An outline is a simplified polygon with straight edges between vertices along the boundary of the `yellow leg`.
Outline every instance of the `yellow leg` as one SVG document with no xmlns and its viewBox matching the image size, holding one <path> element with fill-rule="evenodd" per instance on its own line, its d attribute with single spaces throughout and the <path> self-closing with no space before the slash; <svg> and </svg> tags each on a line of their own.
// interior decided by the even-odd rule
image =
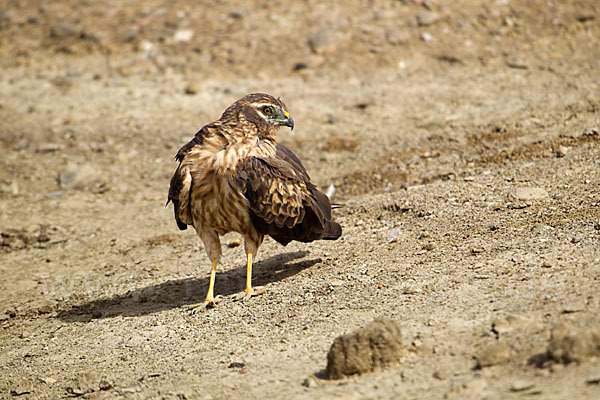
<svg viewBox="0 0 600 400">
<path fill-rule="evenodd" d="M 214 284 L 215 280 L 217 263 L 213 261 L 212 266 L 210 278 L 209 287 L 205 301 L 206 305 L 214 305 L 217 301 L 214 296 Z"/>
<path fill-rule="evenodd" d="M 252 286 L 251 282 L 252 272 L 252 253 L 247 253 L 247 270 L 246 283 L 246 287 L 243 294 L 238 294 L 233 296 L 233 300 L 238 300 L 247 299 L 253 296 L 265 294 L 265 290 L 255 290 Z"/>
<path fill-rule="evenodd" d="M 222 296 L 214 296 L 214 287 L 216 272 L 217 263 L 213 261 L 211 272 L 208 291 L 204 302 L 202 303 L 188 305 L 184 308 L 192 310 L 192 313 L 196 313 L 199 310 L 216 306 L 217 302 L 221 300 Z"/>
</svg>

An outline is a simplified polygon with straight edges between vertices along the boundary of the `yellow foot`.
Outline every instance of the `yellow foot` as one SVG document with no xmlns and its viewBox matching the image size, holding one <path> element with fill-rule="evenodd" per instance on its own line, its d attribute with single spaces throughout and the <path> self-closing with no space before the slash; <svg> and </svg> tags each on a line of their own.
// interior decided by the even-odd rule
<svg viewBox="0 0 600 400">
<path fill-rule="evenodd" d="M 246 288 L 243 293 L 238 293 L 232 296 L 233 301 L 238 301 L 242 300 L 246 301 L 252 297 L 264 294 L 266 291 L 263 289 Z"/>
<path fill-rule="evenodd" d="M 218 296 L 210 298 L 207 298 L 204 302 L 195 304 L 187 305 L 186 304 L 185 309 L 189 310 L 194 314 L 197 312 L 202 311 L 205 309 L 212 308 L 216 307 L 217 303 L 222 300 L 222 296 L 218 295 Z"/>
</svg>

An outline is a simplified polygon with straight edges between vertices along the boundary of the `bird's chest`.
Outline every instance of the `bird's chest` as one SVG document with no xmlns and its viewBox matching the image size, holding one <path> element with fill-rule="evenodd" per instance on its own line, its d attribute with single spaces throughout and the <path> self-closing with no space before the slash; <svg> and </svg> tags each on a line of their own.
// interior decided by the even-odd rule
<svg viewBox="0 0 600 400">
<path fill-rule="evenodd" d="M 192 191 L 192 208 L 194 215 L 194 220 L 198 222 L 203 229 L 211 229 L 217 231 L 220 235 L 233 231 L 245 234 L 251 224 L 247 201 L 241 192 L 233 177 L 225 175 L 221 175 L 211 170 L 195 182 Z"/>
</svg>

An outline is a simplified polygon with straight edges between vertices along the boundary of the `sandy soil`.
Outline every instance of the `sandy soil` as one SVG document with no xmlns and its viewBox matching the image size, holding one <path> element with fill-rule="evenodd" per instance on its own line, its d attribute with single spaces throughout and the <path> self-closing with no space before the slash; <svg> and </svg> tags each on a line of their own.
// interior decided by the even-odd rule
<svg viewBox="0 0 600 400">
<path fill-rule="evenodd" d="M 347 1 L 247 2 L 127 1 L 0 1 L 0 398 L 181 399 L 264 398 L 282 399 L 471 398 L 597 399 L 600 395 L 600 361 L 593 350 L 569 365 L 549 359 L 547 353 L 551 330 L 559 323 L 584 331 L 600 324 L 600 6 L 596 0 L 565 1 L 517 0 Z M 211 265 L 193 231 L 179 232 L 165 201 L 176 152 L 202 125 L 219 117 L 225 106 L 254 90 L 282 96 L 297 124 L 293 134 L 283 130 L 279 141 L 296 151 L 320 187 L 336 186 L 335 201 L 346 205 L 335 212 L 345 231 L 340 241 L 282 246 L 267 238 L 258 256 L 253 279 L 268 292 L 245 303 L 228 299 L 244 288 L 244 254 L 235 234 L 226 236 L 215 291 L 226 299 L 214 309 L 193 313 L 188 307 L 204 299 Z M 379 316 L 399 322 L 406 350 L 399 364 L 372 373 L 338 380 L 323 379 L 327 353 L 334 339 L 366 325 Z"/>
</svg>

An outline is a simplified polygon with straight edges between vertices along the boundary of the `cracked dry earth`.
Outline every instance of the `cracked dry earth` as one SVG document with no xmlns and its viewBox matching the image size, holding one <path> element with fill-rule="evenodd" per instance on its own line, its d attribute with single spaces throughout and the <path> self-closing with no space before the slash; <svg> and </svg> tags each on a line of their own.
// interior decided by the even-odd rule
<svg viewBox="0 0 600 400">
<path fill-rule="evenodd" d="M 78 4 L 1 1 L 0 58 L 0 398 L 35 399 L 82 397 L 92 399 L 217 399 L 228 398 L 419 399 L 597 399 L 600 395 L 600 347 L 596 334 L 600 321 L 600 91 L 598 3 L 593 2 L 464 1 L 386 1 L 348 2 L 346 6 L 309 1 L 291 3 L 285 17 L 275 4 L 252 1 L 245 8 L 228 1 L 197 9 L 184 2 L 132 2 L 121 8 L 104 1 Z M 283 97 L 297 125 L 293 133 L 281 131 L 279 140 L 299 155 L 319 187 L 335 186 L 334 200 L 345 205 L 334 212 L 345 233 L 336 242 L 292 243 L 283 248 L 268 238 L 260 249 L 254 269 L 254 283 L 265 288 L 267 294 L 239 303 L 229 299 L 244 288 L 245 257 L 236 234 L 225 235 L 215 291 L 225 299 L 213 309 L 193 313 L 187 307 L 204 300 L 211 266 L 197 237 L 191 231 L 179 232 L 165 203 L 175 152 L 204 124 L 218 118 L 223 109 L 244 94 L 259 90 Z M 363 327 L 379 317 L 394 320 L 400 326 L 404 348 L 399 362 L 369 373 L 329 381 L 324 372 L 333 339 Z M 282 62 L 271 49 L 288 42 L 289 58 Z M 256 28 L 265 18 L 272 22 L 262 30 Z M 255 72 L 250 54 L 261 60 Z"/>
</svg>

